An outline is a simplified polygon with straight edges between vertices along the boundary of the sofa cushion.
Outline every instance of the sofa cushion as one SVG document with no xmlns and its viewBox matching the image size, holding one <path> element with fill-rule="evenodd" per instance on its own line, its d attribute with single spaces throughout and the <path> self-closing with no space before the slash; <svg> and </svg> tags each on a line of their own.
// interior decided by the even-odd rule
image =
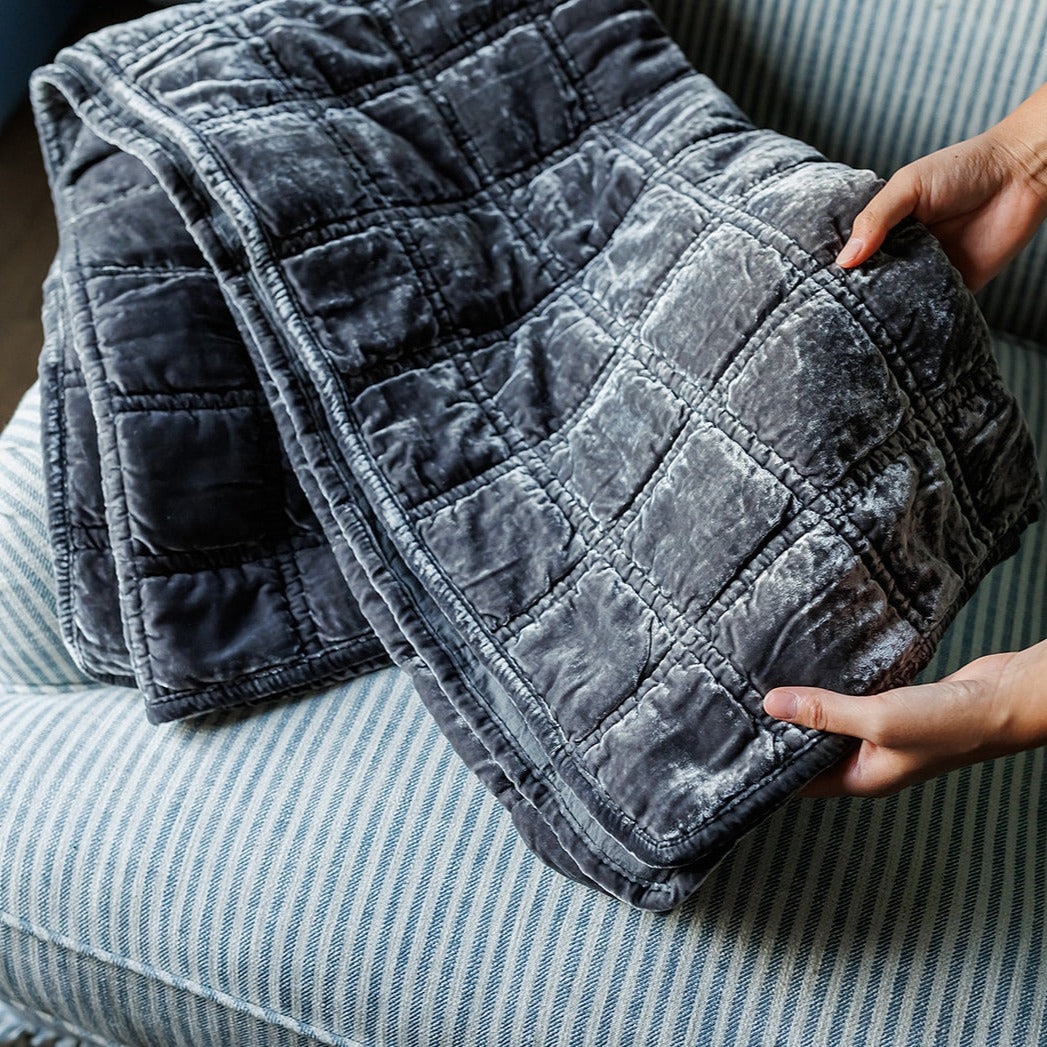
<svg viewBox="0 0 1047 1047">
<path fill-rule="evenodd" d="M 851 1045 L 1038 1042 L 1046 1032 L 1047 968 L 1042 749 L 959 770 L 885 799 L 791 799 L 718 866 L 691 900 L 667 915 L 644 912 L 556 875 L 522 844 L 507 813 L 460 762 L 400 670 L 383 670 L 301 702 L 286 701 L 155 727 L 143 722 L 134 691 L 75 682 L 57 637 L 47 578 L 33 391 L 2 440 L 3 683 L 0 687 L 0 994 L 40 1020 L 114 1043 L 260 1045 L 507 1045 L 739 1043 L 761 1028 L 783 1045 L 845 1042 Z M 992 572 L 947 633 L 925 677 L 941 676 L 980 654 L 1027 645 L 1047 635 L 1047 520 L 1028 529 L 1019 553 Z M 1047 466 L 1047 358 L 1009 338 L 994 343 L 1003 375 L 1019 397 Z"/>
</svg>

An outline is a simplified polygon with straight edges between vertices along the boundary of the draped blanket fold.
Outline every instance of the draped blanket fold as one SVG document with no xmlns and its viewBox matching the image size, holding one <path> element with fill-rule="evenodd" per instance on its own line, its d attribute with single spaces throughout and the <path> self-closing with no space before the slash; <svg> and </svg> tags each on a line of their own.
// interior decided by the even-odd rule
<svg viewBox="0 0 1047 1047">
<path fill-rule="evenodd" d="M 152 723 L 314 690 L 393 661 L 411 673 L 421 698 L 464 761 L 507 808 L 526 843 L 553 868 L 639 907 L 664 911 L 689 896 L 735 842 L 855 741 L 768 718 L 761 697 L 775 684 L 812 684 L 864 695 L 912 680 L 985 571 L 1011 553 L 1041 506 L 1032 443 L 1016 403 L 1000 382 L 982 314 L 931 235 L 906 220 L 867 265 L 847 273 L 832 264 L 854 215 L 883 182 L 751 123 L 678 49 L 642 0 L 235 0 L 174 8 L 87 37 L 33 76 L 32 95 L 60 227 L 60 248 L 46 285 L 42 382 L 49 513 L 63 638 L 92 678 L 138 687 Z"/>
</svg>

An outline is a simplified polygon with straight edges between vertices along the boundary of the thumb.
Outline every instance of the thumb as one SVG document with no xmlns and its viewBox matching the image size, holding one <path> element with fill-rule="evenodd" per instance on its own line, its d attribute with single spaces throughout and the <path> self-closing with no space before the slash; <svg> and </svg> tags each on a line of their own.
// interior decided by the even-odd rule
<svg viewBox="0 0 1047 1047">
<path fill-rule="evenodd" d="M 818 730 L 866 738 L 869 727 L 870 713 L 869 698 L 840 694 L 826 689 L 809 687 L 776 688 L 768 692 L 763 701 L 764 709 L 769 715 Z"/>
<path fill-rule="evenodd" d="M 851 268 L 867 260 L 882 244 L 889 230 L 914 210 L 919 202 L 921 191 L 920 178 L 912 164 L 899 169 L 854 219 L 850 236 L 834 261 L 843 268 Z"/>
</svg>

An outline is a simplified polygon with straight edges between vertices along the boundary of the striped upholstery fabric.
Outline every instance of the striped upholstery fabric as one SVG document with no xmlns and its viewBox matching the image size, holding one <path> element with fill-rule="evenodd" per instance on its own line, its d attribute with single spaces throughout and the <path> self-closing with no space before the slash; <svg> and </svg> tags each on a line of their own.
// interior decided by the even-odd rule
<svg viewBox="0 0 1047 1047">
<path fill-rule="evenodd" d="M 652 6 L 697 67 L 719 84 L 758 125 L 771 127 L 810 142 L 832 159 L 875 170 L 884 177 L 918 156 L 979 133 L 1004 116 L 1047 79 L 1047 5 L 1040 0 L 996 0 L 991 4 L 960 0 L 785 0 L 653 0 Z M 1047 269 L 1047 224 L 1017 260 L 978 296 L 993 327 L 1047 343 L 1047 299 L 1042 278 Z"/>
<path fill-rule="evenodd" d="M 27 1022 L 100 1043 L 163 1045 L 519 1045 L 841 1044 L 1030 1044 L 1047 1038 L 1047 831 L 1043 749 L 965 768 L 883 800 L 792 799 L 740 843 L 689 903 L 669 914 L 644 913 L 559 876 L 522 846 L 507 814 L 456 757 L 400 671 L 386 670 L 317 696 L 155 727 L 146 724 L 135 693 L 79 682 L 58 642 L 45 559 L 34 390 L 0 443 L 0 576 L 3 580 L 0 682 L 0 990 Z M 927 677 L 941 675 L 978 654 L 1030 643 L 1047 633 L 1047 523 L 1027 531 L 1020 554 L 995 570 L 950 630 Z M 997 345 L 1003 374 L 1020 395 L 1047 464 L 1047 357 L 1009 339 Z"/>
</svg>

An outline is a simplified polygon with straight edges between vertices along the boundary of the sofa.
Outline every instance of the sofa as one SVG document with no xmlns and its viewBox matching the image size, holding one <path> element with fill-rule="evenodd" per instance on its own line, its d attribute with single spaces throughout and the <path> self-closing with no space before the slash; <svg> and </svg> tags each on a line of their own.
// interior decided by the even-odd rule
<svg viewBox="0 0 1047 1047">
<path fill-rule="evenodd" d="M 726 855 L 691 900 L 669 913 L 644 912 L 566 878 L 539 861 L 518 837 L 508 813 L 459 760 L 401 671 L 387 668 L 315 694 L 156 726 L 147 723 L 135 691 L 90 681 L 77 670 L 59 637 L 47 536 L 39 429 L 39 389 L 33 386 L 0 441 L 0 1044 L 252 1045 L 600 1045 L 1036 1044 L 1047 1041 L 1047 850 L 1043 749 L 970 766 L 880 799 L 789 799 Z M 1047 7 L 1025 0 L 982 7 L 959 0 L 885 0 L 875 5 L 836 0 L 660 0 L 654 10 L 684 49 L 756 122 L 811 142 L 829 158 L 888 174 L 907 160 L 983 130 L 1047 79 Z M 1018 552 L 991 572 L 953 623 L 920 680 L 939 678 L 980 655 L 1029 646 L 1047 635 L 1047 519 L 1026 530 Z M 1047 229 L 977 298 L 992 328 L 1000 372 L 1019 400 L 1047 471 L 1047 236 Z"/>
</svg>

